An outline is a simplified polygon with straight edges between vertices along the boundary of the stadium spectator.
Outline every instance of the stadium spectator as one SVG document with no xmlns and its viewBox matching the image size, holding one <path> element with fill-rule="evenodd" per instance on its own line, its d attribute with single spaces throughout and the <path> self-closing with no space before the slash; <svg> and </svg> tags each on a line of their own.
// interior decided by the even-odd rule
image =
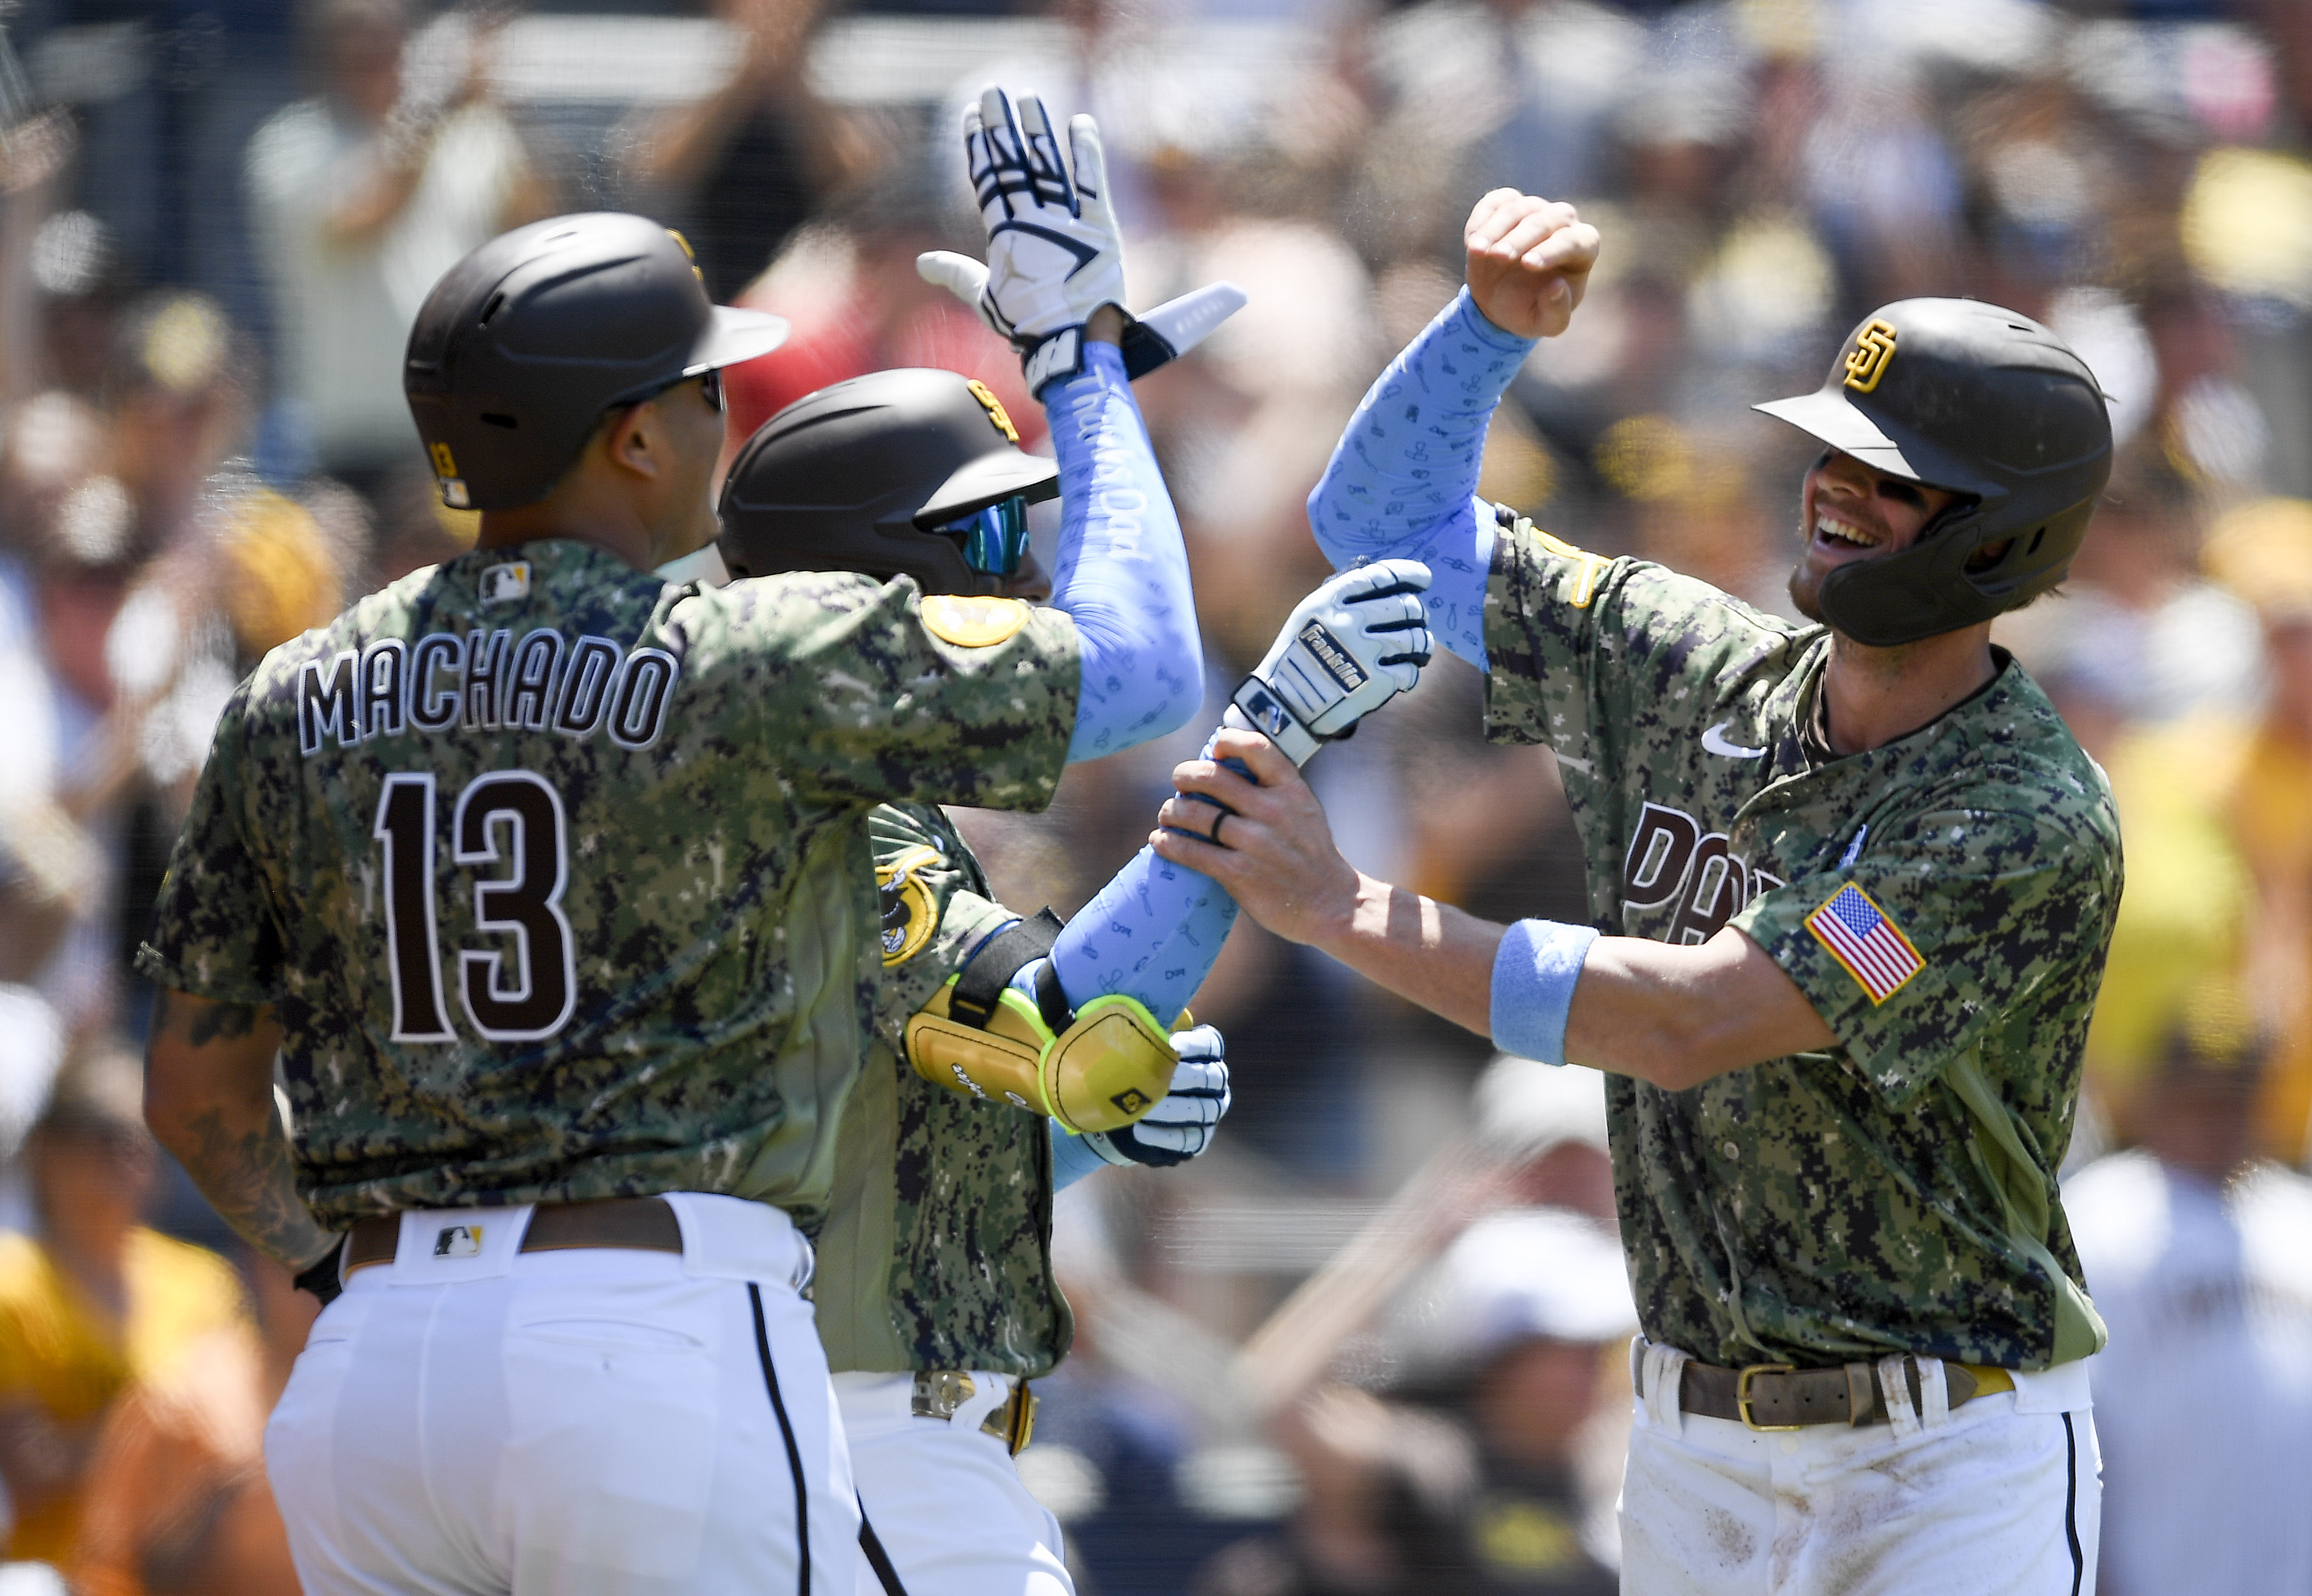
<svg viewBox="0 0 2312 1596">
<path fill-rule="evenodd" d="M 930 367 L 959 371 L 982 382 L 996 395 L 1029 448 L 1045 436 L 1042 409 L 1029 400 L 1015 354 L 972 311 L 917 274 L 915 255 L 952 243 L 941 230 L 936 194 L 927 172 L 901 168 L 854 189 L 798 233 L 738 302 L 786 318 L 793 330 L 787 343 L 769 354 L 729 369 L 723 377 L 732 447 L 787 404 L 822 387 L 871 371 L 898 367 Z"/>
<path fill-rule="evenodd" d="M 2218 984 L 2197 990 L 2141 1095 L 2142 1145 L 2093 1164 L 2064 1185 L 2080 1261 L 2111 1334 L 2108 1348 L 2090 1365 L 2106 1482 L 2099 1592 L 2105 1596 L 2191 1592 L 2194 1596 L 2239 1596 L 2312 1588 L 2312 1526 L 2301 1502 L 2312 1469 L 2312 1181 L 2256 1156 L 2256 1104 L 2269 1041 L 2235 990 Z"/>
<path fill-rule="evenodd" d="M 709 292 L 716 303 L 732 303 L 766 270 L 792 233 L 819 213 L 829 196 L 868 171 L 881 153 L 856 119 L 828 104 L 812 89 L 808 74 L 810 47 L 824 17 L 826 0 L 716 0 L 715 12 L 738 37 L 737 60 L 724 83 L 698 100 L 666 108 L 647 118 L 626 154 L 625 183 L 647 212 L 679 219 Z"/>
<path fill-rule="evenodd" d="M 137 1223 L 154 1175 L 156 1153 L 143 1123 L 140 1067 L 135 1054 L 108 1041 L 84 1044 L 66 1064 L 26 1147 L 39 1236 L 0 1235 L 0 1471 L 15 1513 L 5 1555 L 69 1567 L 80 1529 L 89 1462 L 114 1401 L 133 1380 L 168 1378 L 202 1336 L 247 1332 L 241 1288 L 232 1269 L 213 1255 L 157 1234 Z"/>
<path fill-rule="evenodd" d="M 282 391 L 300 406 L 320 467 L 364 491 L 416 446 L 400 386 L 402 350 L 419 302 L 442 272 L 480 243 L 506 229 L 552 213 L 552 196 L 491 91 L 492 33 L 478 27 L 469 36 L 463 76 L 447 91 L 407 80 L 403 68 L 410 18 L 401 0 L 320 0 L 312 15 L 313 44 L 326 74 L 324 93 L 284 108 L 259 129 L 247 150 L 247 181 L 259 242 L 258 255 L 272 274 Z"/>
<path fill-rule="evenodd" d="M 263 1470 L 261 1431 L 317 1313 L 313 1300 L 296 1292 L 285 1269 L 252 1253 L 243 1264 L 258 1308 L 261 1345 L 237 1325 L 200 1337 L 171 1367 L 136 1382 L 116 1401 L 97 1443 L 88 1474 L 81 1534 L 73 1561 L 79 1596 L 295 1596 L 299 1589 L 282 1522 Z"/>
<path fill-rule="evenodd" d="M 1581 1214 L 1513 1208 L 1477 1221 L 1447 1252 L 1428 1313 L 1423 1368 L 1389 1402 L 1345 1385 L 1320 1388 L 1278 1421 L 1279 1440 L 1299 1468 L 1307 1491 L 1287 1536 L 1248 1541 L 1223 1553 L 1198 1580 L 1198 1596 L 1282 1596 L 1341 1592 L 1524 1592 L 1556 1596 L 1607 1596 L 1616 1588 L 1604 1507 L 1612 1492 L 1584 1491 L 1582 1444 L 1593 1428 L 1628 1401 L 1616 1354 L 1636 1323 L 1618 1247 L 1608 1232 Z"/>
</svg>

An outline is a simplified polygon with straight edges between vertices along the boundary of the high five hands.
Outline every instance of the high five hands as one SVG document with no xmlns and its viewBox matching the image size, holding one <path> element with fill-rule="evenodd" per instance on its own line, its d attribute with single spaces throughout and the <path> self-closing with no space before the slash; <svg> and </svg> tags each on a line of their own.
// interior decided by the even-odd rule
<svg viewBox="0 0 2312 1596">
<path fill-rule="evenodd" d="M 1551 337 L 1563 332 L 1583 296 L 1601 245 L 1597 229 L 1580 220 L 1574 207 L 1502 188 L 1480 198 L 1465 227 L 1467 283 L 1477 309 L 1497 327 L 1523 337 Z"/>
</svg>

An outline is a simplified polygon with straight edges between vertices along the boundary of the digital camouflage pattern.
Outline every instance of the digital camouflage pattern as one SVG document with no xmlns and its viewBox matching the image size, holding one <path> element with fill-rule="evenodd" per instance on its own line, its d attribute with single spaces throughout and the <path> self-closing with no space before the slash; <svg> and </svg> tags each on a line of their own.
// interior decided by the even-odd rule
<svg viewBox="0 0 2312 1596">
<path fill-rule="evenodd" d="M 870 816 L 884 911 L 886 970 L 866 1066 L 840 1121 L 835 1198 L 819 1235 L 819 1266 L 812 1290 L 822 1343 L 833 1372 L 957 1368 L 1038 1378 L 1056 1365 L 1072 1342 L 1073 1321 L 1050 1266 L 1052 1170 L 1047 1120 L 1002 1103 L 976 1100 L 923 1081 L 903 1057 L 902 1028 L 986 938 L 1019 916 L 992 901 L 976 861 L 945 816 L 924 806 L 883 806 Z"/>
<path fill-rule="evenodd" d="M 1991 687 L 1913 735 L 1862 755 L 1810 758 L 1806 737 L 1829 636 L 1755 611 L 1706 585 L 1633 559 L 1601 560 L 1520 522 L 1497 537 L 1486 623 L 1489 737 L 1554 747 L 1588 856 L 1594 923 L 1610 933 L 1698 944 L 1730 922 L 1752 937 L 1791 976 L 1844 1045 L 1732 1072 L 1680 1094 L 1608 1077 L 1618 1211 L 1646 1335 L 1723 1366 L 1773 1360 L 1817 1366 L 1902 1351 L 2027 1370 L 2070 1361 L 2100 1347 L 2103 1330 L 2086 1295 L 2054 1177 L 2072 1134 L 2084 1038 L 2122 889 L 2119 835 L 2108 787 L 2028 676 L 2007 658 Z M 1807 921 L 1848 884 L 1868 895 L 1916 951 L 1918 968 L 1879 1001 Z M 1912 963 L 1883 937 L 1878 974 Z"/>
<path fill-rule="evenodd" d="M 273 1004 L 279 1018 L 301 1190 L 324 1225 L 398 1209 L 697 1190 L 755 1198 L 814 1218 L 830 1189 L 837 1117 L 861 1065 L 880 984 L 878 907 L 866 817 L 884 799 L 1038 808 L 1052 797 L 1073 725 L 1079 666 L 1072 622 L 1045 611 L 992 647 L 957 647 L 924 629 L 915 583 L 828 573 L 771 577 L 713 589 L 669 583 L 584 545 L 552 540 L 473 553 L 405 579 L 269 655 L 232 698 L 212 748 L 139 964 L 157 982 L 215 1000 Z"/>
</svg>

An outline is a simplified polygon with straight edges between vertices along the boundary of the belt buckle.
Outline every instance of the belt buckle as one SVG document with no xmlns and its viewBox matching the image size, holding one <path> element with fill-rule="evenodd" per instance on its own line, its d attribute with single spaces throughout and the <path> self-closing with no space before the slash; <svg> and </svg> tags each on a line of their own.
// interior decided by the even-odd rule
<svg viewBox="0 0 2312 1596">
<path fill-rule="evenodd" d="M 951 1370 L 917 1371 L 914 1378 L 910 1406 L 912 1417 L 952 1421 L 955 1412 L 976 1394 L 976 1385 L 968 1373 Z"/>
<path fill-rule="evenodd" d="M 1029 1391 L 1028 1380 L 1022 1379 L 1016 1382 L 1007 1400 L 991 1412 L 981 1426 L 982 1431 L 1004 1443 L 1010 1454 L 1016 1456 L 1026 1449 L 1031 1440 L 1036 1413 L 1040 1399 Z"/>
<path fill-rule="evenodd" d="M 1744 1366 L 1738 1374 L 1736 1404 L 1740 1422 L 1749 1430 L 1759 1433 L 1795 1431 L 1804 1426 L 1796 1424 L 1769 1425 L 1757 1423 L 1751 1415 L 1750 1406 L 1753 1400 L 1750 1390 L 1753 1378 L 1761 1374 L 1791 1374 L 1796 1372 L 1794 1365 L 1777 1363 L 1763 1363 Z"/>
</svg>

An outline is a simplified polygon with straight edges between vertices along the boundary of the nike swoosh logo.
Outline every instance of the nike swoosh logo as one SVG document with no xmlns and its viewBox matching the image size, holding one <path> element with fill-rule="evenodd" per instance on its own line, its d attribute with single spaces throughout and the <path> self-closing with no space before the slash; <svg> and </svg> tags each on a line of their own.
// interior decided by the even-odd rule
<svg viewBox="0 0 2312 1596">
<path fill-rule="evenodd" d="M 1023 232 L 1054 244 L 1075 257 L 1078 264 L 1064 275 L 1070 278 L 1094 262 L 1099 252 L 1097 247 L 1070 237 L 1053 229 L 1025 222 L 1005 222 L 989 230 L 990 238 L 1007 232 Z"/>
<path fill-rule="evenodd" d="M 1708 753 L 1730 758 L 1748 760 L 1762 757 L 1767 750 L 1763 747 L 1747 747 L 1728 741 L 1723 735 L 1730 721 L 1722 721 L 1706 729 L 1701 738 L 1702 747 Z"/>
</svg>

